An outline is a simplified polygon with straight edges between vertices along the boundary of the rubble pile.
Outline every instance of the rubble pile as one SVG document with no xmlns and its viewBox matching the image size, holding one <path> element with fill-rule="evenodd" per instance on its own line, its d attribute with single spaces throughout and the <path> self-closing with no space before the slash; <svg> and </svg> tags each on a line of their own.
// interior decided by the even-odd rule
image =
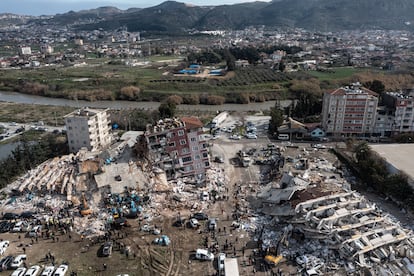
<svg viewBox="0 0 414 276">
<path fill-rule="evenodd" d="M 406 257 L 406 250 L 413 251 L 412 232 L 402 228 L 397 224 L 392 221 L 377 208 L 375 204 L 371 204 L 356 192 L 344 192 L 346 193 L 335 194 L 314 199 L 303 202 L 297 205 L 295 209 L 296 215 L 291 221 L 297 230 L 304 234 L 305 238 L 318 240 L 327 248 L 334 249 L 338 256 L 343 261 L 347 261 L 352 262 L 361 268 L 373 268 L 380 265 L 384 269 L 392 272 L 393 268 L 393 264 L 400 262 Z M 404 253 L 399 249 L 403 248 Z"/>
<path fill-rule="evenodd" d="M 10 187 L 16 189 L 20 192 L 27 191 L 38 191 L 47 193 L 52 192 L 63 194 L 67 194 L 68 200 L 70 200 L 75 183 L 77 183 L 76 176 L 77 168 L 74 161 L 75 155 L 72 154 L 59 157 L 46 161 L 34 169 L 31 170 L 10 185 Z"/>
</svg>

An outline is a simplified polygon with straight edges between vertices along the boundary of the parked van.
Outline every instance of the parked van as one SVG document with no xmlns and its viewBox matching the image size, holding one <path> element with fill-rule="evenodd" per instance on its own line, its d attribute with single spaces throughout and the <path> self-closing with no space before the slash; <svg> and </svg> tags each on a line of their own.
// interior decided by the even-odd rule
<svg viewBox="0 0 414 276">
<path fill-rule="evenodd" d="M 278 134 L 277 138 L 280 140 L 289 140 L 289 134 Z"/>
<path fill-rule="evenodd" d="M 196 252 L 196 256 L 195 254 L 196 259 L 203 260 L 213 261 L 214 259 L 214 254 L 205 249 L 197 249 Z"/>
</svg>

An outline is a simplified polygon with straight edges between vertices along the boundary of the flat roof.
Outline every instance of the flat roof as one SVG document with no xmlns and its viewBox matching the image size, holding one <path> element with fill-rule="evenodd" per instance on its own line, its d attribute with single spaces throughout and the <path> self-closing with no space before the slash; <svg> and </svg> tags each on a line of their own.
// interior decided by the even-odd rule
<svg viewBox="0 0 414 276">
<path fill-rule="evenodd" d="M 404 172 L 406 174 L 412 179 L 414 179 L 414 144 L 370 144 L 371 149 L 378 153 L 381 157 L 385 158 L 388 163 L 389 163 L 397 169 Z"/>
</svg>

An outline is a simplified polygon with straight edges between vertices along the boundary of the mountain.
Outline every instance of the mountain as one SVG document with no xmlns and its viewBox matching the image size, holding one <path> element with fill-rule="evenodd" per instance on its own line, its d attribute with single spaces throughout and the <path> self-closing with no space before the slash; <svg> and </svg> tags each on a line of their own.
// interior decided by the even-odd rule
<svg viewBox="0 0 414 276">
<path fill-rule="evenodd" d="M 127 27 L 129 31 L 143 31 L 163 33 L 178 33 L 191 29 L 207 30 L 218 29 L 242 29 L 248 26 L 257 26 L 262 25 L 270 27 L 299 27 L 312 30 L 329 31 L 360 29 L 413 29 L 414 24 L 414 1 L 409 0 L 279 0 L 274 0 L 270 2 L 254 2 L 230 5 L 206 6 L 196 6 L 173 1 L 167 1 L 157 6 L 141 9 L 132 8 L 124 11 L 113 7 L 106 7 L 76 12 L 70 12 L 56 15 L 49 19 L 49 23 L 73 25 L 80 29 L 95 29 L 99 28 L 114 29 L 121 27 Z"/>
</svg>

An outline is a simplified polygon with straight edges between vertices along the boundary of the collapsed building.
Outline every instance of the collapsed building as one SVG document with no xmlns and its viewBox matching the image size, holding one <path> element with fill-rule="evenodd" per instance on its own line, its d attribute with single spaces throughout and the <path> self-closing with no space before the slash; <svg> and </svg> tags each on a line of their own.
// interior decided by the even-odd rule
<svg viewBox="0 0 414 276">
<path fill-rule="evenodd" d="M 296 177 L 290 172 L 283 175 L 279 184 L 268 185 L 258 193 L 258 197 L 261 201 L 261 213 L 269 217 L 257 222 L 257 228 L 262 230 L 257 237 L 264 250 L 269 250 L 273 254 L 282 255 L 296 264 L 298 269 L 307 275 L 350 275 L 361 273 L 368 275 L 414 275 L 414 238 L 411 230 L 403 228 L 396 219 L 381 210 L 376 204 L 372 203 L 358 193 L 351 190 L 348 182 L 336 168 L 322 165 L 320 160 L 310 159 L 310 169 L 303 171 L 295 171 Z"/>
<path fill-rule="evenodd" d="M 181 177 L 194 176 L 197 181 L 201 182 L 205 180 L 205 175 L 206 169 L 210 168 L 210 160 L 208 152 L 208 144 L 203 135 L 202 129 L 203 125 L 199 119 L 194 117 L 184 117 L 180 119 L 175 118 L 171 119 L 164 119 L 159 121 L 153 125 L 148 125 L 144 135 L 149 151 L 149 157 L 153 164 L 163 170 L 167 174 L 167 179 L 171 179 Z"/>
</svg>

